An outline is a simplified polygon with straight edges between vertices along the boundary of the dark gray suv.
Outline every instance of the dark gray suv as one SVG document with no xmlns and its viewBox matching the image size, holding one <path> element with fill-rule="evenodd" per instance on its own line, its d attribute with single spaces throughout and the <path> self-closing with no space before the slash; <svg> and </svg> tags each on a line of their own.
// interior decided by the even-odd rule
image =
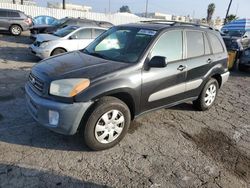
<svg viewBox="0 0 250 188">
<path fill-rule="evenodd" d="M 228 57 L 225 45 L 219 33 L 213 30 L 194 25 L 174 23 L 170 24 L 149 23 L 145 24 L 131 24 L 112 27 L 100 36 L 85 49 L 56 56 L 44 60 L 33 67 L 25 88 L 29 110 L 34 119 L 46 127 L 59 133 L 71 135 L 76 133 L 82 126 L 85 143 L 91 148 L 95 150 L 110 148 L 119 142 L 125 135 L 130 125 L 130 121 L 137 117 L 150 111 L 173 106 L 188 101 L 193 101 L 194 106 L 200 110 L 208 110 L 214 103 L 219 90 L 228 79 L 229 75 L 227 64 Z"/>
<path fill-rule="evenodd" d="M 23 30 L 24 31 L 29 30 L 32 25 L 32 19 L 26 15 L 22 12 L 17 10 L 5 9 L 0 9 L 0 30 L 5 30 L 10 31 L 11 34 L 17 36 L 21 34 Z"/>
</svg>

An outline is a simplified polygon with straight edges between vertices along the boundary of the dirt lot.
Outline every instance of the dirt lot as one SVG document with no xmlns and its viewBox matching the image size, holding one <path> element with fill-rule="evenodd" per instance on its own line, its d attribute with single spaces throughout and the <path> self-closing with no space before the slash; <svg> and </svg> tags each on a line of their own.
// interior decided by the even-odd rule
<svg viewBox="0 0 250 188">
<path fill-rule="evenodd" d="M 52 132 L 38 125 L 33 120 L 27 111 L 25 105 L 24 85 L 30 68 L 40 60 L 30 53 L 28 49 L 30 41 L 28 36 L 14 37 L 4 34 L 0 34 L 0 187 L 116 187 L 230 187 L 237 188 L 250 186 L 250 73 L 232 73 L 229 81 L 220 92 L 215 106 L 207 112 L 194 111 L 190 103 L 183 104 L 173 108 L 160 110 L 143 116 L 136 120 L 130 129 L 129 133 L 121 143 L 112 149 L 100 152 L 89 151 L 84 144 L 80 136 L 63 136 Z"/>
</svg>

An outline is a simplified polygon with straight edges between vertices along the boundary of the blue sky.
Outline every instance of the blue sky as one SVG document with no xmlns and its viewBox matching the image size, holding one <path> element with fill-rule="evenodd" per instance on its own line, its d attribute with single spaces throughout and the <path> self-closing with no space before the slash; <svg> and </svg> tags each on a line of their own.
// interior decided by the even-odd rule
<svg viewBox="0 0 250 188">
<path fill-rule="evenodd" d="M 216 9 L 214 15 L 216 17 L 218 16 L 223 17 L 225 16 L 227 7 L 230 0 L 149 0 L 149 12 L 159 12 L 178 15 L 188 15 L 192 16 L 193 15 L 197 18 L 201 18 L 206 17 L 206 13 L 207 5 L 212 2 L 216 4 Z M 146 0 L 111 0 L 111 12 L 117 12 L 122 5 L 128 5 L 131 11 L 135 13 L 145 12 L 145 8 Z M 238 11 L 238 17 L 245 18 L 250 18 L 250 0 L 233 0 L 233 2 L 230 13 L 234 14 Z M 108 4 L 109 0 L 66 0 L 66 2 L 71 3 L 88 5 L 93 7 L 93 12 L 105 12 L 105 9 L 108 10 Z M 40 5 L 45 6 L 47 1 L 48 0 L 35 0 Z M 61 2 L 61 0 L 50 0 L 48 1 Z"/>
</svg>

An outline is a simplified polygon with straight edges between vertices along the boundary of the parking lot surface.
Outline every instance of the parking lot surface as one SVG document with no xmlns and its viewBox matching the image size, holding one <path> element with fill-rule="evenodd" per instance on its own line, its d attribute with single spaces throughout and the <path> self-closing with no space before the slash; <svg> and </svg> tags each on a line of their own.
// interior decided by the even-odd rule
<svg viewBox="0 0 250 188">
<path fill-rule="evenodd" d="M 200 112 L 193 109 L 191 103 L 185 103 L 169 109 L 164 109 L 144 115 L 134 121 L 128 133 L 122 142 L 115 147 L 105 151 L 97 152 L 90 151 L 84 144 L 81 135 L 69 136 L 60 135 L 52 132 L 34 122 L 26 109 L 25 100 L 24 86 L 31 67 L 40 60 L 29 52 L 28 46 L 31 42 L 27 32 L 23 36 L 15 37 L 5 34 L 0 34 L 0 187 L 115 187 L 220 187 L 246 187 L 250 187 L 250 73 L 233 72 L 229 80 L 220 92 L 214 107 L 205 112 Z"/>
</svg>

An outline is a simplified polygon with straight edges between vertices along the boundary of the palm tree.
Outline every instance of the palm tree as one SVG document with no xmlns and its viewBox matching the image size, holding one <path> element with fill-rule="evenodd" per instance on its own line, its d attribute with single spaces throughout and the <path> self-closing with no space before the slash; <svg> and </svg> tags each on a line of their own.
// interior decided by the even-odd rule
<svg viewBox="0 0 250 188">
<path fill-rule="evenodd" d="M 210 3 L 208 6 L 207 13 L 207 23 L 210 24 L 211 24 L 212 17 L 214 13 L 215 9 L 215 4 L 214 3 Z"/>
</svg>

